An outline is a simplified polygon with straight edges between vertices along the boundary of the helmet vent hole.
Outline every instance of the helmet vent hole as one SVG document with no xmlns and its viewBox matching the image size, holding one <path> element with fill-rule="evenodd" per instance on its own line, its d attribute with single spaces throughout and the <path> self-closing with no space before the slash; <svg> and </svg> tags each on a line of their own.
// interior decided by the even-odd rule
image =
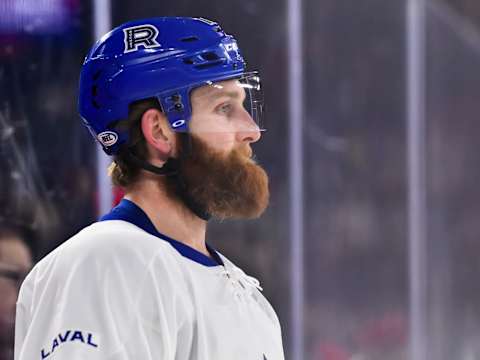
<svg viewBox="0 0 480 360">
<path fill-rule="evenodd" d="M 182 42 L 191 42 L 198 41 L 199 39 L 198 37 L 194 36 L 189 36 L 191 37 L 186 37 L 181 39 Z"/>
<path fill-rule="evenodd" d="M 92 96 L 95 97 L 97 96 L 98 92 L 98 88 L 95 84 L 93 87 L 92 85 Z"/>
<path fill-rule="evenodd" d="M 94 100 L 92 98 L 92 104 L 96 109 L 100 109 L 100 105 Z"/>
<path fill-rule="evenodd" d="M 183 60 L 185 64 L 191 65 L 195 63 L 194 62 L 191 58 L 187 58 L 189 59 L 185 59 Z"/>
<path fill-rule="evenodd" d="M 94 81 L 98 79 L 100 77 L 101 71 L 102 70 L 99 70 L 95 72 L 92 77 Z"/>
<path fill-rule="evenodd" d="M 212 61 L 217 60 L 219 59 L 218 55 L 212 52 L 206 52 L 208 53 L 204 53 L 200 56 L 206 61 Z"/>
<path fill-rule="evenodd" d="M 223 60 L 221 59 L 217 59 L 219 60 L 207 62 L 202 64 L 195 65 L 195 68 L 199 69 L 203 69 L 213 67 L 223 63 Z"/>
</svg>

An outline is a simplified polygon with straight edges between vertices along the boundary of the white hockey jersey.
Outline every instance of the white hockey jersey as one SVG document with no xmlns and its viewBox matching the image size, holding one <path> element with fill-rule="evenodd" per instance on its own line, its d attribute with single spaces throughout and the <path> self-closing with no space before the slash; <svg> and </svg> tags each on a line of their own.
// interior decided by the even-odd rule
<svg viewBox="0 0 480 360">
<path fill-rule="evenodd" d="M 15 360 L 254 360 L 284 360 L 280 325 L 274 310 L 261 293 L 258 281 L 248 276 L 225 257 L 208 246 L 213 259 L 179 242 L 158 233 L 144 212 L 132 202 L 124 200 L 102 220 L 87 227 L 53 251 L 35 266 L 22 285 L 18 299 L 15 338 Z"/>
</svg>

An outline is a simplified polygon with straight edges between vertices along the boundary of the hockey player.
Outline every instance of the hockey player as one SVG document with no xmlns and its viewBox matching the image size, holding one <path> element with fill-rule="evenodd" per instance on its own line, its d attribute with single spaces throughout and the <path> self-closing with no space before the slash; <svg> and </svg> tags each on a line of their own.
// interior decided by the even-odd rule
<svg viewBox="0 0 480 360">
<path fill-rule="evenodd" d="M 36 265 L 22 285 L 17 306 L 15 359 L 121 360 L 284 360 L 280 325 L 274 310 L 262 294 L 258 281 L 246 274 L 204 241 L 209 218 L 255 218 L 261 215 L 268 203 L 268 179 L 266 173 L 253 159 L 251 145 L 260 138 L 261 87 L 258 73 L 248 73 L 235 39 L 225 33 L 219 25 L 204 19 L 184 18 L 153 18 L 127 23 L 111 31 L 95 44 L 85 59 L 80 78 L 79 111 L 86 126 L 113 160 L 110 172 L 113 183 L 124 187 L 125 197 L 111 212 L 64 243 Z"/>
</svg>

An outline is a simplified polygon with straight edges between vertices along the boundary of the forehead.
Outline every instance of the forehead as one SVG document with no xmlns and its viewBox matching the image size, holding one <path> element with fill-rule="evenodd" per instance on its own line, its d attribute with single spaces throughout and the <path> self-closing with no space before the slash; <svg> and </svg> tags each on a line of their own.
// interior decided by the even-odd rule
<svg viewBox="0 0 480 360">
<path fill-rule="evenodd" d="M 241 98 L 245 95 L 245 90 L 239 80 L 235 79 L 231 79 L 233 80 L 228 80 L 205 85 L 200 87 L 193 90 L 191 94 L 191 98 L 192 102 L 207 102 L 212 101 L 220 97 L 227 96 L 236 98 L 237 97 Z"/>
</svg>

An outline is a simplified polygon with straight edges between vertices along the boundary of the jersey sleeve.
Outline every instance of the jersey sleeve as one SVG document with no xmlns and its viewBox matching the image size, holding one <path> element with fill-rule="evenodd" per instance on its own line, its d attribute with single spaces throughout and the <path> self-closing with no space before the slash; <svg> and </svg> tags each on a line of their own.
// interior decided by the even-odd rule
<svg viewBox="0 0 480 360">
<path fill-rule="evenodd" d="M 168 287 L 173 286 L 166 269 L 161 269 L 162 263 L 157 261 L 155 272 L 161 272 L 164 276 L 160 290 L 155 280 L 151 263 L 129 249 L 116 249 L 112 251 L 105 247 L 73 257 L 68 253 L 59 253 L 22 285 L 22 289 L 17 306 L 17 316 L 15 360 L 47 359 L 52 360 L 130 360 L 138 359 L 147 360 L 174 360 L 175 355 L 177 322 L 175 298 Z"/>
<path fill-rule="evenodd" d="M 20 352 L 26 337 L 26 335 L 29 325 L 28 321 L 29 317 L 29 312 L 30 306 L 29 301 L 32 297 L 32 281 L 24 281 L 19 293 L 16 306 L 15 333 L 14 359 L 18 359 L 20 356 Z M 32 271 L 27 278 L 28 279 L 33 276 Z M 19 300 L 23 298 L 23 301 Z"/>
</svg>

